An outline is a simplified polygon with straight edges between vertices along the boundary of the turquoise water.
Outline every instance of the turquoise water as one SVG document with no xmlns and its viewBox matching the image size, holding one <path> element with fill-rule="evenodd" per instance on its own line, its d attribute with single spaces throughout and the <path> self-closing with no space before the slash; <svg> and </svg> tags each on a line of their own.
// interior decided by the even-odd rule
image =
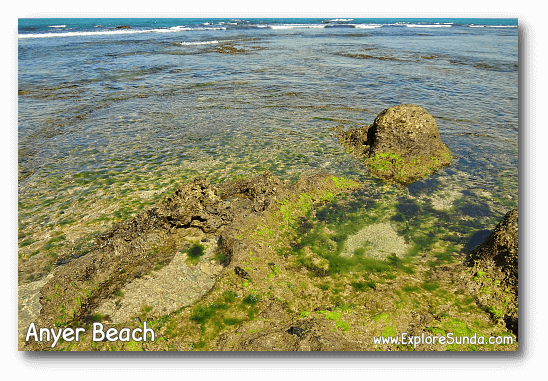
<svg viewBox="0 0 548 381">
<path fill-rule="evenodd" d="M 356 160 L 344 153 L 331 129 L 336 126 L 354 127 L 370 123 L 381 110 L 401 102 L 421 105 L 435 117 L 443 139 L 456 157 L 451 166 L 409 187 L 405 197 L 455 201 L 451 217 L 476 219 L 475 230 L 487 229 L 510 208 L 518 205 L 518 31 L 516 19 L 96 19 L 20 19 L 18 46 L 19 222 L 20 256 L 28 256 L 45 249 L 53 233 L 62 231 L 66 240 L 47 249 L 53 255 L 65 245 L 135 213 L 172 191 L 179 182 L 201 175 L 216 183 L 242 175 L 253 175 L 268 170 L 283 179 L 294 180 L 302 174 L 323 171 L 364 181 L 372 187 L 379 186 Z"/>
<path fill-rule="evenodd" d="M 331 18 L 248 18 L 242 19 L 232 18 L 189 18 L 185 19 L 171 18 L 44 18 L 40 19 L 19 19 L 19 32 L 21 36 L 36 34 L 56 33 L 61 34 L 71 31 L 76 32 L 99 32 L 108 31 L 117 26 L 127 25 L 136 31 L 178 28 L 216 28 L 237 29 L 271 27 L 289 27 L 297 25 L 323 25 L 327 27 L 344 27 L 353 28 L 368 27 L 373 25 L 394 26 L 419 25 L 417 26 L 439 25 L 483 27 L 509 26 L 514 27 L 518 24 L 517 19 L 507 19 L 485 18 L 481 19 L 467 18 L 363 18 L 356 19 Z"/>
</svg>

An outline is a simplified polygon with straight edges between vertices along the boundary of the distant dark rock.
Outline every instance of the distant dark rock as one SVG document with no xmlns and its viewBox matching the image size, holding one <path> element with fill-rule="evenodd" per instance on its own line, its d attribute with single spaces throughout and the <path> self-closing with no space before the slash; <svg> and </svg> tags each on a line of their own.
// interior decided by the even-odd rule
<svg viewBox="0 0 548 381">
<path fill-rule="evenodd" d="M 435 120 L 425 109 L 419 106 L 410 104 L 393 106 L 381 112 L 376 118 L 373 124 L 344 131 L 339 127 L 339 141 L 356 156 L 364 160 L 370 171 L 374 176 L 388 182 L 407 185 L 441 168 L 450 164 L 452 158 L 449 149 L 441 140 L 440 134 Z"/>
<path fill-rule="evenodd" d="M 131 27 L 127 25 L 123 25 L 121 26 L 116 26 L 115 30 L 116 29 L 130 29 Z"/>
</svg>

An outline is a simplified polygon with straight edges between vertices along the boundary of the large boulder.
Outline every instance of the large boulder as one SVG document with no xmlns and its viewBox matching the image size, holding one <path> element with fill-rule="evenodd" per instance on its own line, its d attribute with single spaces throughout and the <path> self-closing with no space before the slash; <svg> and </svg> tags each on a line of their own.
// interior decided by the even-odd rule
<svg viewBox="0 0 548 381">
<path fill-rule="evenodd" d="M 473 267 L 474 280 L 479 288 L 478 301 L 485 309 L 491 313 L 496 320 L 501 320 L 517 337 L 518 333 L 518 210 L 510 210 L 502 219 L 488 238 L 470 253 L 469 265 Z"/>
<path fill-rule="evenodd" d="M 483 243 L 470 252 L 470 263 L 484 270 L 496 273 L 497 276 L 505 287 L 509 287 L 517 292 L 518 284 L 518 211 L 514 209 L 510 211 L 504 216 L 495 229 Z"/>
<path fill-rule="evenodd" d="M 447 146 L 441 140 L 440 134 L 435 120 L 425 109 L 419 106 L 410 104 L 393 106 L 381 112 L 376 118 L 373 124 L 357 128 L 352 128 L 346 131 L 339 130 L 339 141 L 355 155 L 364 160 L 370 171 L 373 175 L 388 182 L 407 185 L 429 174 L 442 167 L 451 164 L 451 154 Z"/>
</svg>

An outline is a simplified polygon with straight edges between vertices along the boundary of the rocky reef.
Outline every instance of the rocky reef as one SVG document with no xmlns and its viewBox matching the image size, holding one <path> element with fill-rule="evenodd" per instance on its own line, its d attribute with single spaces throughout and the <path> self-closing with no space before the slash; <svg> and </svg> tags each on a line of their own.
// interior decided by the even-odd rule
<svg viewBox="0 0 548 381">
<path fill-rule="evenodd" d="M 96 321 L 112 324 L 131 323 L 145 312 L 149 319 L 161 317 L 194 302 L 205 296 L 220 278 L 234 272 L 247 280 L 252 278 L 236 264 L 251 251 L 259 248 L 249 246 L 243 238 L 240 231 L 251 224 L 254 228 L 266 212 L 297 195 L 307 194 L 306 207 L 326 202 L 340 192 L 358 188 L 360 184 L 325 174 L 305 176 L 292 185 L 266 172 L 258 176 L 231 181 L 216 187 L 200 177 L 178 187 L 172 196 L 127 221 L 121 222 L 96 239 L 93 249 L 84 256 L 60 258 L 54 271 L 40 283 L 23 289 L 23 299 L 30 300 L 20 309 L 25 312 L 20 317 L 20 334 L 33 322 L 39 326 L 84 326 Z M 28 343 L 22 350 L 36 350 L 47 348 L 47 343 Z"/>
<path fill-rule="evenodd" d="M 419 106 L 410 104 L 391 106 L 379 114 L 372 125 L 368 125 L 343 131 L 341 127 L 337 127 L 340 143 L 354 155 L 364 161 L 372 175 L 387 182 L 407 185 L 451 163 L 451 154 L 447 146 L 441 140 L 440 134 L 435 120 L 426 110 Z"/>
<path fill-rule="evenodd" d="M 517 350 L 517 338 L 517 281 L 513 280 L 517 251 L 511 232 L 517 233 L 517 218 L 510 214 L 487 241 L 472 253 L 473 260 L 466 264 L 453 246 L 440 241 L 438 235 L 425 242 L 423 227 L 413 232 L 388 216 L 396 207 L 386 200 L 381 189 L 366 189 L 358 182 L 325 174 L 303 176 L 293 184 L 267 173 L 214 185 L 202 178 L 182 183 L 173 194 L 134 217 L 118 224 L 97 238 L 91 250 L 80 257 L 69 256 L 59 259 L 56 268 L 44 279 L 20 287 L 19 350 L 120 350 L 306 351 L 421 350 Z M 456 337 L 505 337 L 505 344 L 456 342 L 446 346 L 438 343 L 396 344 L 387 339 L 402 333 L 416 337 L 452 334 Z M 40 328 L 57 329 L 84 328 L 80 342 L 59 340 L 53 347 L 50 341 L 24 341 L 30 322 Z M 105 330 L 154 329 L 155 341 L 92 340 L 91 326 L 100 321 Z M 401 244 L 397 247 L 378 240 L 376 236 Z M 500 256 L 500 247 L 507 248 L 508 255 Z"/>
</svg>

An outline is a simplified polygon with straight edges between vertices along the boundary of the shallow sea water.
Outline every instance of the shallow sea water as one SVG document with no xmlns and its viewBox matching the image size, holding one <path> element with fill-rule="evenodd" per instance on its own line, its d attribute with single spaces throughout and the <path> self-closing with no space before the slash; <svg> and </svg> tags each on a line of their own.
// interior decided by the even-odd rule
<svg viewBox="0 0 548 381">
<path fill-rule="evenodd" d="M 284 180 L 295 180 L 302 175 L 321 171 L 362 181 L 371 189 L 380 187 L 379 182 L 369 177 L 364 167 L 338 144 L 331 128 L 341 125 L 349 128 L 371 123 L 379 112 L 393 105 L 405 103 L 419 104 L 435 117 L 443 139 L 455 157 L 452 165 L 403 189 L 391 189 L 394 200 L 400 206 L 411 200 L 428 204 L 431 210 L 443 211 L 444 218 L 470 221 L 466 226 L 456 224 L 448 228 L 463 246 L 476 231 L 493 228 L 500 218 L 518 203 L 518 28 L 476 28 L 464 25 L 445 27 L 410 27 L 386 24 L 379 28 L 337 27 L 240 28 L 98 35 L 19 39 L 18 105 L 19 161 L 19 256 L 22 263 L 41 253 L 55 259 L 62 250 L 133 215 L 172 192 L 179 183 L 201 175 L 216 183 L 242 176 L 252 176 L 267 170 Z"/>
</svg>

